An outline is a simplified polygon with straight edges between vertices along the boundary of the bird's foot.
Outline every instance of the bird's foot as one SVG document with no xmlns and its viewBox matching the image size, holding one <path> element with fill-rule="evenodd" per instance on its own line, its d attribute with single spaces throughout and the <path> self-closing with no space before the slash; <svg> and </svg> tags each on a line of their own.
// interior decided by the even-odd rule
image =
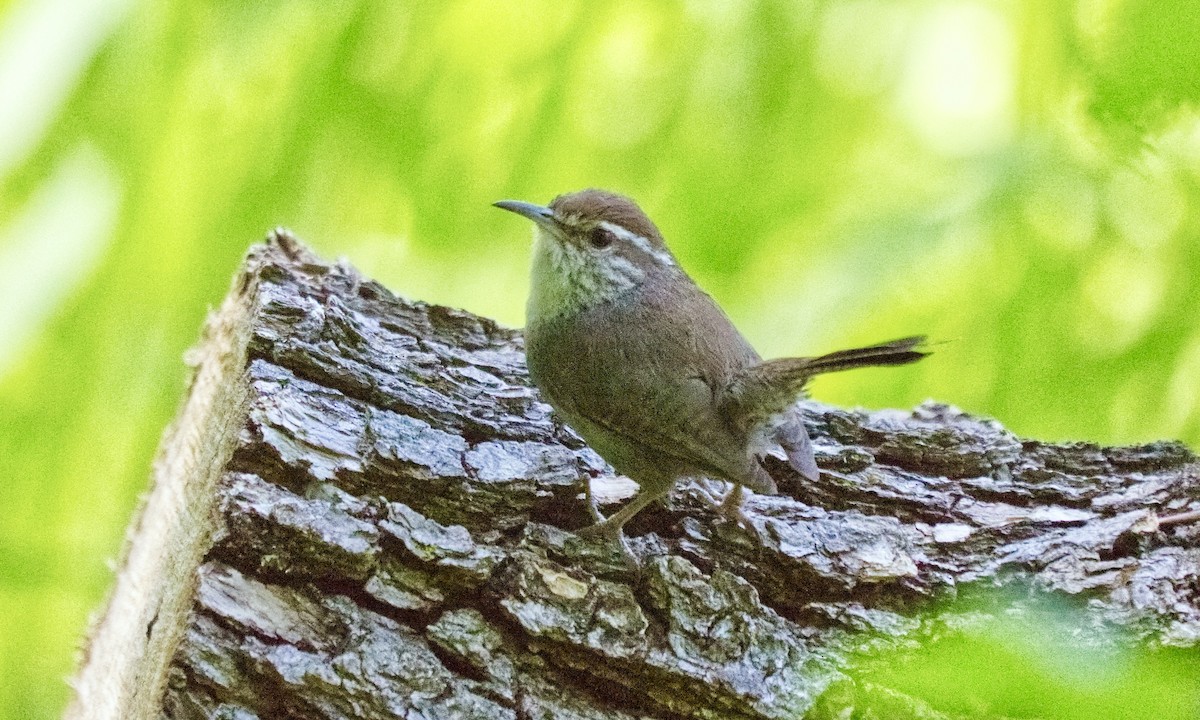
<svg viewBox="0 0 1200 720">
<path fill-rule="evenodd" d="M 744 513 L 743 509 L 744 491 L 740 484 L 734 484 L 717 508 L 721 515 L 745 529 L 752 529 L 752 525 Z"/>
<path fill-rule="evenodd" d="M 626 565 L 636 573 L 640 573 L 640 565 L 636 556 L 632 551 L 622 531 L 624 524 L 649 504 L 665 495 L 670 486 L 649 492 L 644 490 L 636 495 L 630 502 L 607 518 L 593 525 L 578 531 L 577 535 L 587 538 L 605 538 L 615 543 L 621 548 Z"/>
<path fill-rule="evenodd" d="M 619 547 L 625 566 L 636 575 L 641 573 L 641 566 L 638 558 L 631 548 L 628 541 L 623 532 L 621 525 L 613 522 L 611 518 L 601 520 L 594 524 L 576 531 L 576 535 L 582 538 L 604 540 Z"/>
<path fill-rule="evenodd" d="M 745 492 L 742 485 L 713 480 L 702 480 L 698 483 L 701 494 L 711 502 L 723 518 L 750 532 L 755 532 L 755 528 L 742 508 Z M 730 485 L 730 489 L 723 492 L 721 486 Z"/>
<path fill-rule="evenodd" d="M 600 512 L 599 505 L 592 492 L 590 478 L 584 478 L 584 497 L 587 510 L 596 525 L 602 524 L 608 519 Z"/>
<path fill-rule="evenodd" d="M 744 504 L 744 490 L 742 485 L 734 484 L 733 488 L 727 493 L 717 509 L 723 517 L 749 533 L 761 541 L 762 537 L 760 530 L 752 521 L 745 511 Z"/>
<path fill-rule="evenodd" d="M 701 496 L 714 506 L 720 507 L 733 491 L 733 486 L 729 483 L 725 481 L 701 477 L 702 478 L 695 478 L 695 486 Z"/>
<path fill-rule="evenodd" d="M 578 536 L 590 539 L 608 539 L 611 541 L 618 541 L 623 535 L 620 527 L 613 524 L 607 519 L 601 518 L 595 523 L 575 531 Z"/>
</svg>

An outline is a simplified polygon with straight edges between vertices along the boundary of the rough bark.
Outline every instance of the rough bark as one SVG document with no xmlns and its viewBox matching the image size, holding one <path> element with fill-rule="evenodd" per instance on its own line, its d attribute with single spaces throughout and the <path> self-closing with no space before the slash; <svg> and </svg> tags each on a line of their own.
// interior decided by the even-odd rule
<svg viewBox="0 0 1200 720">
<path fill-rule="evenodd" d="M 917 642 L 951 620 L 954 597 L 996 587 L 1017 588 L 1007 611 L 1050 597 L 1074 599 L 1088 620 L 1078 631 L 1093 642 L 1192 645 L 1200 638 L 1200 533 L 1188 513 L 1199 507 L 1197 458 L 1178 442 L 1114 448 L 1020 440 L 996 423 L 931 403 L 908 412 L 855 412 L 807 402 L 807 420 L 823 473 L 818 483 L 783 482 L 784 495 L 748 499 L 754 533 L 720 519 L 701 484 L 688 483 L 628 526 L 642 571 L 629 570 L 617 549 L 571 533 L 589 521 L 580 494 L 586 481 L 611 501 L 630 492 L 550 411 L 527 382 L 519 333 L 460 311 L 401 300 L 345 265 L 325 265 L 284 232 L 254 250 L 196 353 L 196 377 L 176 428 L 165 439 L 153 491 L 135 527 L 113 597 L 92 638 L 69 717 L 118 718 L 770 718 L 875 716 L 942 717 L 885 687 L 863 694 L 845 674 L 851 657 L 862 650 Z"/>
</svg>

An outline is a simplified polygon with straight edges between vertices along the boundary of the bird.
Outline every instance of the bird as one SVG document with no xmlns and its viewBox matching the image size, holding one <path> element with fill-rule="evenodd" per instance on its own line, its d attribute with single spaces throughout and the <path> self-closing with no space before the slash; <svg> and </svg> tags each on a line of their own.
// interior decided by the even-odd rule
<svg viewBox="0 0 1200 720">
<path fill-rule="evenodd" d="M 714 300 L 683 269 L 656 226 L 633 199 L 613 192 L 592 188 L 557 196 L 547 205 L 505 199 L 493 205 L 533 221 L 534 237 L 524 333 L 528 371 L 540 394 L 575 432 L 619 473 L 637 482 L 640 491 L 625 505 L 606 518 L 600 514 L 587 487 L 585 495 L 595 523 L 579 534 L 618 541 L 625 550 L 624 524 L 686 477 L 723 480 L 733 485 L 719 506 L 721 513 L 743 527 L 751 528 L 742 508 L 744 489 L 763 494 L 777 493 L 777 485 L 764 464 L 767 457 L 778 456 L 805 480 L 816 481 L 820 473 L 798 401 L 814 375 L 862 367 L 902 365 L 925 358 L 925 336 L 919 335 L 826 355 L 763 360 Z"/>
</svg>

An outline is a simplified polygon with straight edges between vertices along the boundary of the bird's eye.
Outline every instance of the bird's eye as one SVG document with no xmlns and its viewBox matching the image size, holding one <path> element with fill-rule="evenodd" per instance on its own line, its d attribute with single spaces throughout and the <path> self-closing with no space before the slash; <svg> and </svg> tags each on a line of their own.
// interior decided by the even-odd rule
<svg viewBox="0 0 1200 720">
<path fill-rule="evenodd" d="M 616 239 L 614 234 L 610 231 L 602 227 L 594 227 L 589 234 L 589 241 L 593 248 L 601 249 L 609 247 Z"/>
</svg>

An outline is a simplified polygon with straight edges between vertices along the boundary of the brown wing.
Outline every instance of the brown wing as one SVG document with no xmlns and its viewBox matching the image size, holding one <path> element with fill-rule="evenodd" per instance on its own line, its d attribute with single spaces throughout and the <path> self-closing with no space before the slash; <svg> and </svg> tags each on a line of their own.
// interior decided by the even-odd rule
<svg viewBox="0 0 1200 720">
<path fill-rule="evenodd" d="M 546 321 L 527 330 L 530 367 L 539 386 L 551 401 L 595 448 L 620 471 L 634 476 L 630 466 L 654 461 L 667 474 L 682 475 L 692 473 L 727 479 L 758 487 L 754 473 L 757 468 L 748 457 L 745 433 L 728 422 L 718 406 L 718 398 L 734 375 L 760 359 L 711 299 L 690 282 L 646 284 L 670 290 L 645 291 L 624 301 L 586 310 L 572 318 Z M 632 446 L 643 456 L 658 456 L 658 460 L 621 457 Z"/>
</svg>

